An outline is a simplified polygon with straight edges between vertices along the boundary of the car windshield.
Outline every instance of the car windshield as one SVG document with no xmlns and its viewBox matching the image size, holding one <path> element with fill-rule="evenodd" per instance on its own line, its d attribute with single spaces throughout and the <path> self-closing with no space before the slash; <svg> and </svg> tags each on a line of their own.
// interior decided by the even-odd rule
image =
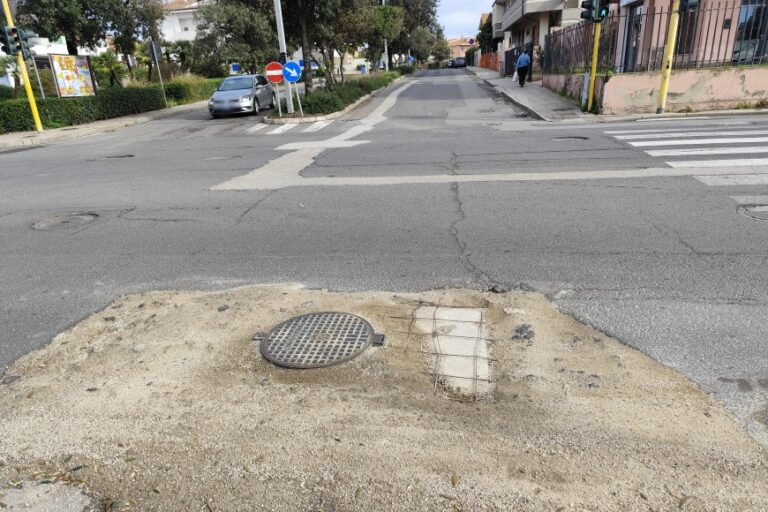
<svg viewBox="0 0 768 512">
<path fill-rule="evenodd" d="M 221 85 L 218 90 L 221 91 L 227 91 L 236 90 L 251 89 L 253 85 L 253 78 L 249 77 L 241 77 L 237 78 L 230 78 L 225 80 Z"/>
</svg>

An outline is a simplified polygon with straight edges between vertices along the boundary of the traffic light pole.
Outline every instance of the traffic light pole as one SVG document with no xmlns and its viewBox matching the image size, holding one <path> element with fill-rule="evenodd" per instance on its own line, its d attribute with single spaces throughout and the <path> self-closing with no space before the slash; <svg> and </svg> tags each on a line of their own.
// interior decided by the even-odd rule
<svg viewBox="0 0 768 512">
<path fill-rule="evenodd" d="M 282 15 L 281 0 L 274 0 L 274 5 L 276 22 L 278 37 L 279 50 L 281 55 L 287 55 L 287 47 L 285 39 L 283 20 Z M 286 87 L 287 113 L 291 114 L 294 112 L 293 101 L 290 84 L 286 82 Z M 281 64 L 285 64 L 282 61 Z"/>
<path fill-rule="evenodd" d="M 601 23 L 599 20 L 594 23 L 594 36 L 592 56 L 590 76 L 588 92 L 588 97 L 587 112 L 591 111 L 594 97 L 594 90 L 596 77 L 599 45 L 601 29 Z"/>
<path fill-rule="evenodd" d="M 42 133 L 43 129 L 33 91 L 27 70 L 23 55 L 20 51 L 17 55 L 17 65 L 19 68 L 24 84 L 25 91 L 27 96 L 34 122 L 37 131 Z M 2 0 L 3 8 L 8 28 L 14 28 L 14 23 L 8 0 Z"/>
<path fill-rule="evenodd" d="M 679 20 L 680 0 L 673 0 L 670 15 L 670 20 L 663 58 L 661 82 L 658 99 L 657 114 L 664 114 L 671 76 L 672 62 L 676 47 L 677 36 Z"/>
</svg>

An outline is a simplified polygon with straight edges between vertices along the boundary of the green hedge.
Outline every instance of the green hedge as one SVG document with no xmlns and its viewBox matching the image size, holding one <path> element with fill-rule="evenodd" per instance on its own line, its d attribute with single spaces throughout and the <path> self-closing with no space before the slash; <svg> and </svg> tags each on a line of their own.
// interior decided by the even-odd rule
<svg viewBox="0 0 768 512">
<path fill-rule="evenodd" d="M 168 100 L 180 103 L 188 103 L 208 99 L 219 85 L 223 79 L 187 79 L 172 81 L 165 84 L 165 89 Z"/>
<path fill-rule="evenodd" d="M 157 110 L 165 107 L 161 87 L 157 84 L 140 87 L 112 87 L 99 90 L 95 96 L 76 98 L 54 98 L 38 99 L 37 103 L 44 128 L 54 128 L 82 124 L 100 120 Z M 221 81 L 220 79 L 196 79 L 192 78 L 169 82 L 164 86 L 168 100 L 180 104 L 204 100 L 210 97 L 213 91 Z M 32 120 L 29 106 L 26 99 L 0 101 L 0 133 L 34 130 L 34 124 Z"/>
<path fill-rule="evenodd" d="M 305 115 L 323 115 L 339 111 L 366 95 L 391 83 L 399 76 L 399 72 L 389 72 L 387 73 L 378 73 L 335 85 L 332 90 L 323 89 L 317 90 L 302 98 L 302 104 Z"/>
<path fill-rule="evenodd" d="M 99 91 L 95 96 L 75 98 L 49 98 L 38 100 L 37 104 L 41 119 L 45 128 L 55 128 L 80 124 L 116 117 L 141 113 L 164 108 L 162 92 L 158 85 L 145 87 L 112 88 Z M 26 98 L 0 102 L 0 133 L 34 130 L 34 125 Z"/>
<path fill-rule="evenodd" d="M 3 85 L 0 85 L 0 101 L 10 99 L 12 99 L 14 95 L 14 88 Z"/>
<path fill-rule="evenodd" d="M 401 65 L 395 68 L 395 70 L 399 72 L 402 75 L 408 75 L 414 73 L 416 70 L 415 66 L 411 65 Z"/>
</svg>

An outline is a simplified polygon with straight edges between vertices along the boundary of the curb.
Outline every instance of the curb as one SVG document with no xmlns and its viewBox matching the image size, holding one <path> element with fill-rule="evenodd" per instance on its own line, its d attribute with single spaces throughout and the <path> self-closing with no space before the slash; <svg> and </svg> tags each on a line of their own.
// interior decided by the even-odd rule
<svg viewBox="0 0 768 512">
<path fill-rule="evenodd" d="M 301 124 L 318 122 L 336 119 L 344 115 L 370 100 L 381 91 L 383 91 L 393 86 L 400 81 L 404 80 L 408 75 L 399 77 L 387 86 L 372 92 L 360 98 L 340 111 L 320 116 L 310 116 L 294 118 L 276 118 L 264 117 L 262 122 L 266 124 L 284 125 L 285 124 Z"/>
<path fill-rule="evenodd" d="M 511 96 L 505 91 L 496 87 L 487 79 L 482 80 L 491 87 L 498 92 L 509 101 L 519 107 L 526 111 L 533 117 L 539 120 L 547 122 L 553 122 L 553 120 L 543 115 L 531 107 L 517 100 Z"/>
<path fill-rule="evenodd" d="M 161 110 L 104 120 L 86 124 L 46 130 L 42 133 L 32 132 L 19 132 L 0 135 L 0 149 L 30 146 L 35 145 L 42 145 L 52 142 L 75 139 L 101 133 L 114 131 L 126 127 L 196 111 L 207 105 L 207 100 Z M 2 140 L 5 136 L 10 140 Z"/>
</svg>

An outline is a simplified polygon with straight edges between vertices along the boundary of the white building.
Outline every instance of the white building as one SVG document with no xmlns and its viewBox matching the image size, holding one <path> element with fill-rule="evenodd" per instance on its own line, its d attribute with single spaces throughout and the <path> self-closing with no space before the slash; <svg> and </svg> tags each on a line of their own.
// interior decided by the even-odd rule
<svg viewBox="0 0 768 512">
<path fill-rule="evenodd" d="M 200 6 L 204 4 L 206 0 L 163 0 L 163 7 L 165 14 L 161 29 L 164 40 L 169 42 L 186 41 L 191 41 L 195 39 L 196 33 L 197 23 L 195 19 L 195 15 Z"/>
</svg>

